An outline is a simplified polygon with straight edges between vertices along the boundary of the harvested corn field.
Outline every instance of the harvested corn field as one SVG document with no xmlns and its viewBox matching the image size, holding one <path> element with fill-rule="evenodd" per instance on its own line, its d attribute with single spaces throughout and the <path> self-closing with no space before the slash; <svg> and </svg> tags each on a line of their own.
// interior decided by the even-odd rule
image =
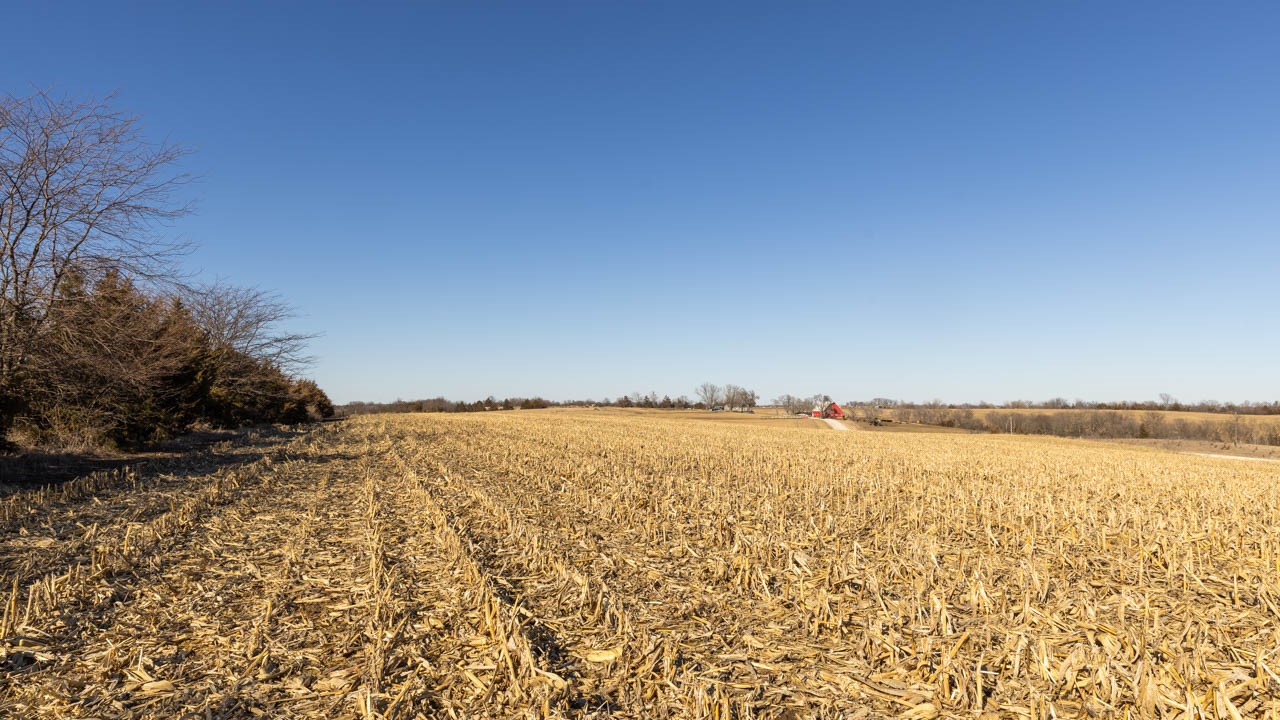
<svg viewBox="0 0 1280 720">
<path fill-rule="evenodd" d="M 548 411 L 462 415 L 369 416 L 255 447 L 256 456 L 146 477 L 120 473 L 2 500 L 0 558 L 5 580 L 0 715 L 13 717 L 372 718 L 578 717 L 659 718 L 1280 718 L 1280 473 L 1270 466 L 1110 445 L 1027 437 L 812 432 L 783 425 L 703 423 L 648 414 Z"/>
</svg>

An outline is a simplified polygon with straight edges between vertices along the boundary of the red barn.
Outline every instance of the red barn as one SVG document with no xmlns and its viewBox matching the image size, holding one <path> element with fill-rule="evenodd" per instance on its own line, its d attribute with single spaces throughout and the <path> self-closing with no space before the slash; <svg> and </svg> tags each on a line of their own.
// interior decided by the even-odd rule
<svg viewBox="0 0 1280 720">
<path fill-rule="evenodd" d="M 821 418 L 844 419 L 845 415 L 841 407 L 836 402 L 829 402 L 819 407 L 815 407 L 812 412 L 812 416 L 816 418 Z"/>
</svg>

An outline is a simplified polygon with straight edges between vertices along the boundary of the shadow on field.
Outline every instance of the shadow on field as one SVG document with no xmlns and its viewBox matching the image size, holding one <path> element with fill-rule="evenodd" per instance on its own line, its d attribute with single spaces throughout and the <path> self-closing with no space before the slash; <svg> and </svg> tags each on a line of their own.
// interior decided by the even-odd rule
<svg viewBox="0 0 1280 720">
<path fill-rule="evenodd" d="M 245 462 L 253 449 L 279 444 L 308 431 L 309 425 L 293 426 L 259 426 L 237 430 L 221 430 L 196 432 L 156 444 L 136 452 L 107 455 L 86 453 L 26 452 L 0 456 L 0 495 L 64 483 L 94 472 L 114 470 L 132 466 L 140 470 L 161 469 L 172 461 L 195 462 L 207 471 Z M 213 445 L 227 443 L 240 452 L 223 453 L 207 452 Z"/>
</svg>

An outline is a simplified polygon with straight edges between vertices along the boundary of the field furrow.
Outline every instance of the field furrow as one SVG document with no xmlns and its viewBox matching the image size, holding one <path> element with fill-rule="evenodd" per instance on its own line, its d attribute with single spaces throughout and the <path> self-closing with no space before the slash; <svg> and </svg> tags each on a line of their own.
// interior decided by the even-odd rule
<svg viewBox="0 0 1280 720">
<path fill-rule="evenodd" d="M 498 597 L 520 617 L 538 666 L 566 684 L 556 700 L 557 707 L 570 714 L 607 711 L 629 717 L 659 717 L 663 706 L 654 699 L 668 690 L 667 680 L 653 670 L 663 652 L 657 635 L 639 639 L 622 601 L 605 584 L 593 582 L 540 543 L 540 535 L 529 531 L 509 514 L 444 478 L 432 480 L 410 470 L 426 492 L 450 509 L 449 524 L 463 539 L 475 566 L 489 578 Z"/>
</svg>

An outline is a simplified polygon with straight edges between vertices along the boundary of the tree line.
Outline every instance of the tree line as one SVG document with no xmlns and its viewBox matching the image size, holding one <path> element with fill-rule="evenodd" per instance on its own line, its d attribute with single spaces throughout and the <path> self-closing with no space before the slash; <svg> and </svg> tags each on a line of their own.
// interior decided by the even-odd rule
<svg viewBox="0 0 1280 720">
<path fill-rule="evenodd" d="M 869 404 L 885 408 L 911 408 L 942 407 L 950 409 L 991 409 L 1100 410 L 1193 412 L 1239 415 L 1280 415 L 1280 400 L 1267 402 L 1256 402 L 1246 401 L 1238 403 L 1203 400 L 1196 402 L 1183 402 L 1168 393 L 1160 395 L 1159 400 L 1134 401 L 1104 401 L 1068 400 L 1061 397 L 1040 401 L 1016 400 L 995 404 L 986 402 L 970 403 L 947 403 L 937 399 L 926 402 L 916 402 L 877 397 L 868 401 L 851 401 L 851 405 Z"/>
<path fill-rule="evenodd" d="M 1252 418 L 1244 413 L 1223 414 L 1214 418 L 1180 417 L 1177 412 L 1160 409 L 1135 410 L 1040 406 L 1029 408 L 1025 406 L 951 405 L 938 401 L 923 403 L 898 402 L 877 398 L 870 401 L 851 401 L 845 406 L 851 418 L 869 421 L 889 421 L 949 427 L 989 433 L 1035 434 L 1085 438 L 1196 440 L 1240 444 L 1280 445 L 1280 423 L 1257 419 L 1269 413 L 1255 413 Z"/>
<path fill-rule="evenodd" d="M 1157 410 L 1134 412 L 1107 410 L 1047 410 L 1043 412 L 994 411 L 979 413 L 970 408 L 933 408 L 925 406 L 912 408 L 896 407 L 891 414 L 899 422 L 913 422 L 994 433 L 1038 434 L 1071 437 L 1203 440 L 1236 444 L 1280 445 L 1280 422 L 1255 421 L 1242 414 L 1224 415 L 1219 418 L 1200 419 L 1179 417 L 1173 413 Z"/>
<path fill-rule="evenodd" d="M 397 400 L 385 403 L 362 401 L 353 401 L 336 407 L 335 412 L 339 417 L 380 413 L 444 413 L 477 412 L 523 409 L 539 409 L 561 405 L 538 397 L 526 398 L 506 398 L 500 401 L 489 395 L 486 399 L 469 402 L 448 400 L 442 397 L 417 400 Z"/>
<path fill-rule="evenodd" d="M 539 396 L 527 397 L 510 397 L 499 400 L 492 395 L 482 400 L 470 401 L 457 401 L 439 397 L 417 400 L 397 400 L 385 403 L 362 401 L 354 401 L 338 406 L 335 413 L 339 416 L 348 416 L 378 413 L 451 413 L 543 409 L 551 407 L 604 407 L 668 409 L 703 409 L 702 404 L 692 402 L 684 395 L 673 400 L 668 394 L 660 397 L 655 393 L 642 394 L 637 392 L 611 399 L 607 397 L 602 400 L 587 399 L 562 401 L 550 401 Z"/>
<path fill-rule="evenodd" d="M 696 393 L 703 408 L 714 409 L 720 408 L 728 410 L 744 411 L 754 409 L 758 403 L 758 396 L 756 391 L 732 384 L 720 385 L 709 382 L 704 382 L 696 388 Z"/>
<path fill-rule="evenodd" d="M 190 210 L 177 196 L 191 178 L 177 170 L 187 151 L 177 145 L 152 143 L 143 136 L 137 120 L 100 101 L 79 101 L 37 92 L 27 97 L 0 96 L 0 444 L 75 447 L 110 445 L 128 447 L 180 433 L 195 425 L 230 427 L 267 422 L 293 422 L 332 415 L 332 403 L 315 383 L 300 377 L 309 336 L 280 329 L 293 311 L 272 293 L 220 283 L 198 286 L 186 283 L 179 262 L 190 247 L 166 239 L 161 230 Z"/>
<path fill-rule="evenodd" d="M 471 402 L 446 399 L 442 397 L 417 400 L 397 400 L 385 403 L 361 401 L 353 401 L 337 407 L 335 412 L 340 416 L 346 416 L 377 413 L 442 413 L 540 409 L 551 407 L 608 407 L 683 410 L 699 410 L 722 409 L 745 411 L 757 406 L 758 396 L 755 391 L 731 384 L 722 386 L 711 383 L 704 383 L 695 390 L 699 400 L 693 400 L 684 395 L 673 398 L 669 395 L 660 395 L 654 391 L 646 393 L 634 392 L 614 398 L 553 401 L 538 396 L 497 399 L 493 396 Z"/>
</svg>

